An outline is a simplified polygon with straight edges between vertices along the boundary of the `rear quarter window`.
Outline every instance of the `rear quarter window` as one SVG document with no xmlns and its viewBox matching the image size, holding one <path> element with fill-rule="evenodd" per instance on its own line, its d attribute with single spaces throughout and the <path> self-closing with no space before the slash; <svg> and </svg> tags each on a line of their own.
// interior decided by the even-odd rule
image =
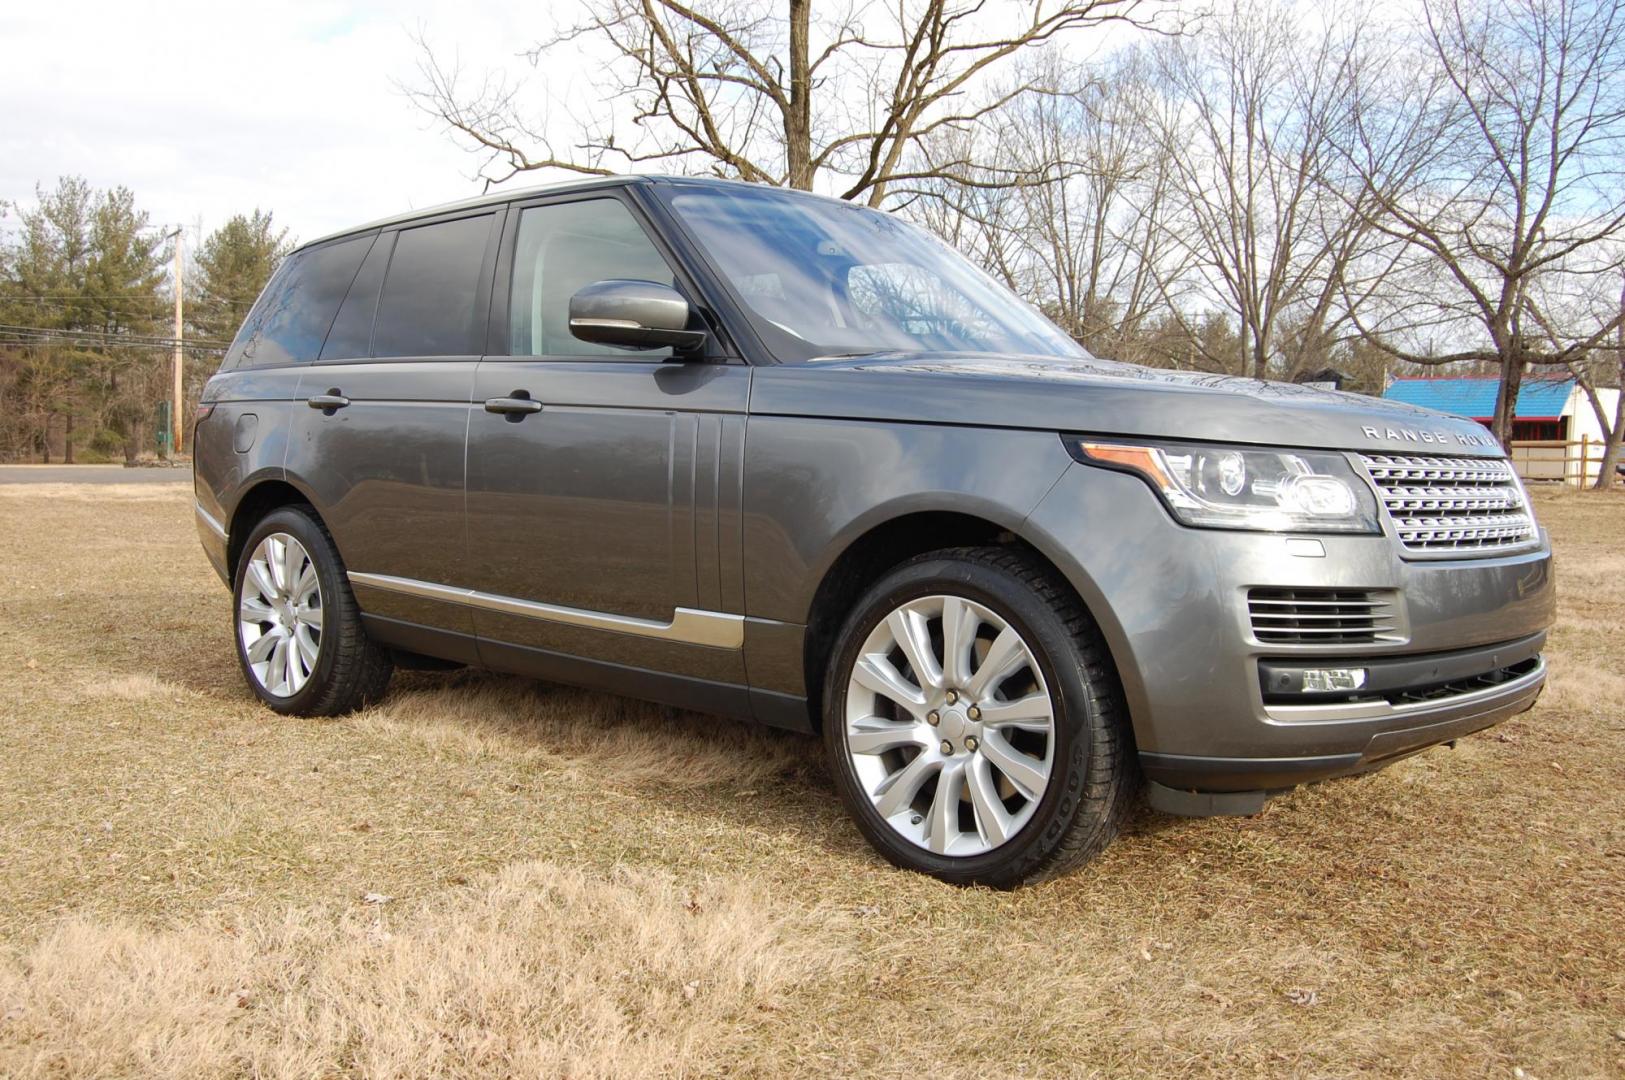
<svg viewBox="0 0 1625 1080">
<path fill-rule="evenodd" d="M 321 352 L 320 359 L 355 359 L 368 357 L 375 316 L 384 275 L 395 240 L 395 233 L 383 233 L 372 247 L 356 276 L 333 323 Z"/>
<path fill-rule="evenodd" d="M 309 363 L 316 359 L 348 289 L 375 238 L 368 236 L 333 242 L 294 253 L 283 264 L 260 297 L 228 350 L 222 369 Z"/>
</svg>

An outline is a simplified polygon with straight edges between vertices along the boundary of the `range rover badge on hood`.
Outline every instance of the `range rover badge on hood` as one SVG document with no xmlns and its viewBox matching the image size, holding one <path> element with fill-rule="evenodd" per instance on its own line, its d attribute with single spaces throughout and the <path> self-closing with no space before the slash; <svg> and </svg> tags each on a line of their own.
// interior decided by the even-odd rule
<svg viewBox="0 0 1625 1080">
<path fill-rule="evenodd" d="M 1486 433 L 1482 435 L 1408 428 L 1380 427 L 1365 425 L 1361 428 L 1367 439 L 1399 441 L 1443 445 L 1453 443 L 1466 446 L 1496 446 L 1493 436 Z"/>
</svg>

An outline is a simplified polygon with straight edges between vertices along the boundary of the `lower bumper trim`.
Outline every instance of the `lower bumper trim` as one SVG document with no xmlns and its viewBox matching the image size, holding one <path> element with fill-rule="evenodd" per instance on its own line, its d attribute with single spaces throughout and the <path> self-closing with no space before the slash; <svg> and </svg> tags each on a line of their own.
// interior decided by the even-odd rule
<svg viewBox="0 0 1625 1080">
<path fill-rule="evenodd" d="M 1196 817 L 1217 816 L 1251 816 L 1261 812 L 1268 794 L 1262 791 L 1227 792 L 1223 793 L 1184 791 L 1151 781 L 1146 786 L 1148 802 L 1153 809 L 1170 815 Z"/>
<path fill-rule="evenodd" d="M 1517 687 L 1515 693 L 1487 707 L 1408 728 L 1372 733 L 1358 751 L 1308 756 L 1259 758 L 1213 757 L 1147 752 L 1138 754 L 1142 772 L 1151 786 L 1153 806 L 1171 813 L 1195 815 L 1255 812 L 1222 808 L 1245 804 L 1231 799 L 1212 803 L 1213 809 L 1203 809 L 1203 796 L 1256 797 L 1260 804 L 1264 796 L 1302 784 L 1372 770 L 1419 751 L 1472 734 L 1532 708 L 1543 687 L 1542 680 Z"/>
<path fill-rule="evenodd" d="M 1221 793 L 1281 791 L 1301 784 L 1346 774 L 1358 770 L 1362 759 L 1361 753 L 1303 757 L 1263 758 L 1223 758 L 1141 752 L 1139 756 L 1142 772 L 1152 783 L 1188 792 Z"/>
</svg>

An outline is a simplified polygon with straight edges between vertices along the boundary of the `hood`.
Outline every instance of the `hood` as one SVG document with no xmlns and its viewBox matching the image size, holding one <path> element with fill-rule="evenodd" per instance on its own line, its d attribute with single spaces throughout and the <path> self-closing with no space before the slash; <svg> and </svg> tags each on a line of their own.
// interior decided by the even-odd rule
<svg viewBox="0 0 1625 1080">
<path fill-rule="evenodd" d="M 752 413 L 958 424 L 1312 448 L 1502 456 L 1502 448 L 1484 427 L 1473 421 L 1406 404 L 1355 394 L 1250 378 L 1160 369 L 1091 358 L 905 353 L 754 369 L 751 399 Z"/>
</svg>

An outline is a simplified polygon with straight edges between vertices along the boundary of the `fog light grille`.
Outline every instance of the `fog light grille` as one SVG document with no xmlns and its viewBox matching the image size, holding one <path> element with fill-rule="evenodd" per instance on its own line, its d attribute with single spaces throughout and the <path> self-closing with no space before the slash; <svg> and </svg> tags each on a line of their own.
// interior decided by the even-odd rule
<svg viewBox="0 0 1625 1080">
<path fill-rule="evenodd" d="M 1408 704 L 1443 700 L 1486 689 L 1520 678 L 1536 670 L 1541 665 L 1541 658 L 1536 656 L 1512 665 L 1469 677 L 1429 686 L 1387 691 L 1384 695 L 1391 704 Z"/>
<path fill-rule="evenodd" d="M 1358 644 L 1399 639 L 1392 603 L 1387 594 L 1365 590 L 1257 587 L 1248 592 L 1248 604 L 1253 632 L 1258 641 L 1274 644 Z"/>
</svg>

